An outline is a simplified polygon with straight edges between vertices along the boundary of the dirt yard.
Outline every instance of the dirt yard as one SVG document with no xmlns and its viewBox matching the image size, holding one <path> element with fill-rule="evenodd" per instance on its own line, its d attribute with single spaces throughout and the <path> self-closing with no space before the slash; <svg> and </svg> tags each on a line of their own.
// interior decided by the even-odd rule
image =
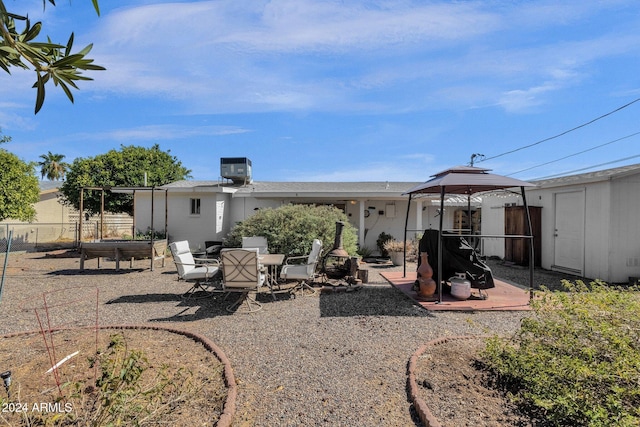
<svg viewBox="0 0 640 427">
<path fill-rule="evenodd" d="M 225 350 L 238 379 L 239 392 L 234 426 L 307 425 L 422 426 L 406 396 L 406 364 L 412 352 L 424 343 L 439 336 L 481 334 L 492 328 L 500 332 L 513 331 L 521 315 L 513 313 L 491 313 L 472 315 L 461 313 L 426 313 L 380 279 L 377 271 L 398 267 L 374 266 L 369 270 L 369 285 L 358 292 L 273 301 L 266 295 L 262 299 L 266 308 L 256 315 L 228 314 L 222 299 L 208 299 L 198 303 L 181 301 L 180 294 L 189 286 L 175 280 L 175 269 L 168 258 L 166 267 L 150 273 L 148 261 L 138 261 L 131 270 L 126 266 L 116 273 L 109 264 L 97 271 L 95 261 L 89 261 L 85 272 L 79 272 L 77 255 L 65 251 L 11 256 L 8 267 L 8 283 L 1 303 L 0 326 L 4 334 L 39 330 L 34 308 L 42 306 L 42 296 L 65 291 L 63 301 L 50 312 L 56 327 L 70 327 L 74 330 L 49 334 L 20 334 L 0 339 L 0 371 L 12 370 L 11 398 L 1 395 L 0 423 L 29 425 L 52 418 L 89 420 L 98 413 L 96 378 L 102 375 L 90 362 L 97 349 L 105 356 L 112 335 L 123 332 L 127 351 L 141 350 L 148 360 L 139 391 L 161 383 L 163 399 L 143 411 L 148 417 L 142 425 L 213 425 L 219 418 L 227 391 L 220 361 L 198 343 L 186 337 L 156 330 L 100 330 L 98 339 L 84 327 L 92 325 L 98 312 L 99 324 L 154 324 L 194 331 L 208 337 Z M 436 347 L 422 356 L 416 374 L 425 400 L 443 426 L 528 426 L 527 422 L 517 415 L 503 396 L 485 387 L 484 373 L 473 367 L 482 341 L 476 340 Z M 74 354 L 58 368 L 59 378 L 47 371 L 52 364 Z M 87 299 L 78 293 L 97 288 Z"/>
</svg>

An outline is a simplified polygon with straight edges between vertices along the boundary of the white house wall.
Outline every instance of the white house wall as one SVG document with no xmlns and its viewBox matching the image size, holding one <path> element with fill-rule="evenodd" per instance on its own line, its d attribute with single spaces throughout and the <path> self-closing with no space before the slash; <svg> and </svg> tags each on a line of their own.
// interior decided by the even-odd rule
<svg viewBox="0 0 640 427">
<path fill-rule="evenodd" d="M 364 236 L 359 245 L 377 251 L 376 242 L 380 233 L 384 232 L 399 240 L 403 240 L 407 203 L 407 199 L 401 200 L 355 200 L 355 203 L 343 202 L 345 206 L 345 212 L 350 222 L 356 229 L 360 230 L 360 205 L 363 204 L 364 209 L 369 211 L 369 216 L 364 218 Z M 232 225 L 249 217 L 261 208 L 276 208 L 288 203 L 329 203 L 333 201 L 320 199 L 308 200 L 260 199 L 246 197 L 232 199 L 231 217 Z M 439 224 L 438 212 L 439 206 L 432 205 L 430 201 L 426 200 L 423 205 L 422 216 L 422 229 L 416 229 L 416 213 L 413 207 L 409 213 L 409 218 L 407 238 L 411 239 L 420 234 L 427 228 L 437 228 Z M 444 227 L 451 228 L 453 224 L 453 211 L 457 208 L 451 207 L 445 208 Z M 412 200 L 412 207 L 416 204 L 416 200 Z"/>
<path fill-rule="evenodd" d="M 610 282 L 617 281 L 615 275 L 612 275 L 611 265 L 609 260 L 610 252 L 610 228 L 612 223 L 610 215 L 612 210 L 610 189 L 611 189 L 610 181 L 594 183 L 584 187 L 585 195 L 585 213 L 584 256 L 584 276 L 595 279 L 599 279 Z"/>
<path fill-rule="evenodd" d="M 173 192 L 169 191 L 167 201 L 168 206 L 167 217 L 169 239 L 173 241 L 178 240 L 188 240 L 192 249 L 204 248 L 206 241 L 220 241 L 230 232 L 230 223 L 229 219 L 231 210 L 230 201 L 230 195 L 226 193 L 188 192 Z M 136 198 L 135 210 L 136 228 L 140 231 L 146 231 L 151 225 L 151 193 L 137 193 Z M 164 192 L 157 192 L 154 197 L 154 228 L 159 231 L 164 230 L 165 222 L 165 198 Z M 193 197 L 201 199 L 200 215 L 190 215 L 190 201 Z"/>
<path fill-rule="evenodd" d="M 257 212 L 257 210 L 267 208 L 276 208 L 282 205 L 282 200 L 266 199 L 258 199 L 250 197 L 242 197 L 238 198 L 232 198 L 231 201 L 229 222 L 231 229 L 237 223 L 243 221 Z"/>
<path fill-rule="evenodd" d="M 555 203 L 556 195 L 568 192 L 584 192 L 584 227 L 583 270 L 580 274 L 592 279 L 599 279 L 612 283 L 626 283 L 630 277 L 640 277 L 640 227 L 636 216 L 640 209 L 640 198 L 638 194 L 640 187 L 640 174 L 606 181 L 591 182 L 585 184 L 526 190 L 526 195 L 529 206 L 542 206 L 541 217 L 541 266 L 545 269 L 553 269 L 555 254 Z M 483 216 L 482 220 L 483 234 L 504 234 L 504 207 L 505 199 L 494 196 L 485 196 L 482 201 Z M 502 239 L 485 239 L 483 245 L 484 255 L 504 258 L 504 244 Z"/>
<path fill-rule="evenodd" d="M 381 199 L 377 200 L 355 200 L 355 203 L 325 199 L 301 199 L 293 200 L 277 198 L 232 197 L 230 193 L 222 193 L 202 191 L 168 191 L 168 228 L 170 240 L 189 240 L 192 249 L 197 249 L 199 245 L 204 246 L 204 240 L 223 240 L 235 224 L 255 214 L 259 209 L 274 208 L 290 203 L 344 203 L 349 222 L 360 231 L 360 205 L 370 213 L 364 220 L 364 231 L 361 235 L 360 245 L 377 251 L 376 242 L 380 233 L 384 232 L 399 240 L 403 239 L 408 198 L 400 200 Z M 426 199 L 422 201 L 414 199 L 409 213 L 407 238 L 412 239 L 422 234 L 426 228 L 439 228 L 439 206 Z M 136 228 L 140 231 L 145 231 L 151 224 L 151 192 L 138 191 L 135 198 L 135 214 Z M 158 191 L 154 197 L 154 228 L 160 231 L 164 229 L 165 219 L 165 193 Z M 443 220 L 445 229 L 452 229 L 454 211 L 460 207 L 446 206 Z M 190 215 L 190 198 L 201 198 L 201 215 Z M 220 201 L 224 203 L 223 224 L 223 231 L 217 231 L 217 205 Z"/>
<path fill-rule="evenodd" d="M 618 282 L 625 282 L 631 277 L 640 277 L 640 222 L 637 217 L 640 210 L 640 174 L 626 177 L 612 181 L 611 202 L 611 223 L 618 225 L 610 230 L 610 239 L 611 251 L 610 262 L 613 281 Z"/>
</svg>

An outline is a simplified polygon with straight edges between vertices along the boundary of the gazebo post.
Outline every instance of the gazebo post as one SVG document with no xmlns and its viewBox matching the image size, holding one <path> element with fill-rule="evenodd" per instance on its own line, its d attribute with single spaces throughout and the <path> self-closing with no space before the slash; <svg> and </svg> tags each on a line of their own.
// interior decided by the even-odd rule
<svg viewBox="0 0 640 427">
<path fill-rule="evenodd" d="M 404 235 L 404 253 L 403 258 L 404 256 L 403 263 L 403 277 L 406 277 L 406 244 L 407 234 L 408 222 L 410 206 L 411 204 L 412 194 L 409 194 L 409 196 L 406 214 L 405 220 Z"/>
<path fill-rule="evenodd" d="M 534 300 L 533 299 L 534 269 L 535 258 L 534 260 L 535 255 L 533 238 L 533 233 L 530 215 L 527 203 L 524 186 L 520 187 L 524 206 L 527 229 L 527 235 L 531 237 L 528 239 L 529 249 L 529 285 L 530 301 Z"/>
<path fill-rule="evenodd" d="M 443 259 L 442 249 L 443 243 L 443 224 L 444 208 L 445 186 L 441 186 L 440 213 L 439 223 L 438 244 L 438 303 L 442 303 L 442 297 L 443 275 L 442 269 Z"/>
</svg>

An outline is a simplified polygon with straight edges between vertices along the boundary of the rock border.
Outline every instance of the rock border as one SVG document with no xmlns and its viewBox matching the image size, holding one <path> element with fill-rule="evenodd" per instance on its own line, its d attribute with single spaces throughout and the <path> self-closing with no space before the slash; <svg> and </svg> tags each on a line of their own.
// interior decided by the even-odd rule
<svg viewBox="0 0 640 427">
<path fill-rule="evenodd" d="M 426 427 L 443 427 L 433 414 L 425 401 L 420 395 L 415 373 L 416 368 L 419 357 L 429 348 L 456 340 L 464 340 L 488 338 L 486 335 L 472 335 L 470 336 L 458 336 L 442 337 L 432 340 L 421 346 L 415 351 L 409 360 L 407 368 L 407 389 L 410 401 L 412 402 L 419 418 Z"/>
<path fill-rule="evenodd" d="M 224 380 L 228 391 L 221 415 L 216 424 L 219 427 L 231 427 L 236 409 L 237 386 L 231 363 L 222 349 L 209 339 L 201 334 L 176 328 L 152 325 L 136 324 L 125 324 L 123 325 L 102 325 L 97 328 L 101 330 L 108 329 L 124 329 L 155 330 L 178 334 L 184 336 L 202 344 L 206 349 L 215 355 L 224 366 Z M 33 334 L 41 334 L 42 330 L 33 330 L 29 331 L 16 332 L 2 335 L 2 338 L 9 338 Z M 46 333 L 77 329 L 84 329 L 70 327 L 68 328 L 55 328 L 45 331 Z M 95 328 L 93 326 L 83 328 L 85 329 Z"/>
</svg>

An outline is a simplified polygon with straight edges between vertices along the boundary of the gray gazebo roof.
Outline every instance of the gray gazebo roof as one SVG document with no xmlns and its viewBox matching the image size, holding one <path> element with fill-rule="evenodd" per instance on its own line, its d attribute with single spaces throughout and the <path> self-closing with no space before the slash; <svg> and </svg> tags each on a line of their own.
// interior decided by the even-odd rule
<svg viewBox="0 0 640 427">
<path fill-rule="evenodd" d="M 416 186 L 405 192 L 404 194 L 439 194 L 444 186 L 446 193 L 453 194 L 464 194 L 468 195 L 480 192 L 515 187 L 534 187 L 534 184 L 516 179 L 490 173 L 489 169 L 467 166 L 457 166 L 445 170 L 434 175 L 432 179 Z"/>
</svg>

